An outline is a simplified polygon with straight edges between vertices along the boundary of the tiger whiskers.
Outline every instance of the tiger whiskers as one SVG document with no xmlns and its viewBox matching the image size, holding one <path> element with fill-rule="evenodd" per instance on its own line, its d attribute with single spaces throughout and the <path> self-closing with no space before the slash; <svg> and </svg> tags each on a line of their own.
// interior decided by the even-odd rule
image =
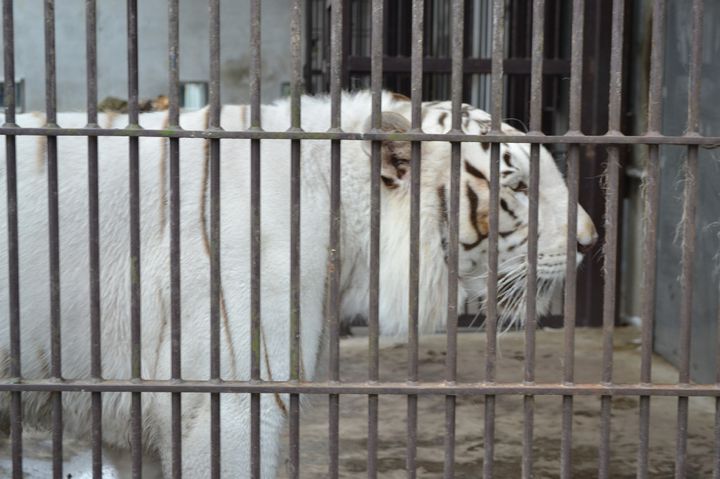
<svg viewBox="0 0 720 479">
<path fill-rule="evenodd" d="M 527 292 L 527 266 L 526 255 L 522 254 L 503 261 L 499 267 L 497 287 L 497 301 L 498 311 L 497 322 L 501 333 L 522 326 L 526 316 L 528 299 Z M 554 277 L 537 277 L 536 300 L 542 310 L 542 303 L 548 301 L 551 294 L 563 281 L 561 276 Z M 475 320 L 481 312 L 487 314 L 487 299 L 485 295 L 480 294 L 473 297 L 471 301 L 480 300 L 480 309 Z M 487 280 L 488 274 L 484 273 L 474 278 Z"/>
</svg>

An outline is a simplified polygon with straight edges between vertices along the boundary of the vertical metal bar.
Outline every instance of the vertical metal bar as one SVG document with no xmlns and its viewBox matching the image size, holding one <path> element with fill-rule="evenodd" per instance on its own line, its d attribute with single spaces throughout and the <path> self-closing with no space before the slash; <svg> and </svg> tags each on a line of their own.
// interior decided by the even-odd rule
<svg viewBox="0 0 720 479">
<path fill-rule="evenodd" d="M 329 304 L 327 310 L 329 314 L 329 380 L 340 381 L 339 369 L 340 271 L 340 255 L 341 151 L 340 140 L 331 140 L 331 160 L 330 225 L 330 236 L 329 240 L 330 250 L 328 267 L 329 279 Z M 331 130 L 339 131 L 341 127 L 341 104 L 342 44 L 343 0 L 333 0 L 331 4 L 331 40 L 330 63 Z M 339 474 L 339 396 L 333 393 L 329 398 L 329 478 L 336 479 Z"/>
<path fill-rule="evenodd" d="M 290 380 L 297 381 L 301 380 L 300 333 L 300 315 L 301 309 L 300 286 L 301 196 L 301 140 L 291 140 L 291 216 L 290 235 L 291 239 L 290 260 L 290 279 L 291 283 L 290 306 Z M 301 48 L 302 38 L 302 9 L 300 0 L 292 0 L 291 7 L 291 70 L 291 130 L 301 131 L 301 97 L 303 85 Z M 300 407 L 298 394 L 290 394 L 289 437 L 289 452 L 290 466 L 289 475 L 291 479 L 299 479 L 300 463 Z"/>
<path fill-rule="evenodd" d="M 416 382 L 418 378 L 418 360 L 419 268 L 420 218 L 421 142 L 413 141 L 411 145 L 410 178 L 410 235 L 409 268 L 408 343 L 408 365 L 407 378 L 409 382 Z M 413 0 L 412 5 L 411 87 L 411 130 L 419 133 L 422 129 L 422 74 L 424 15 L 424 0 Z M 406 468 L 408 479 L 416 478 L 417 408 L 417 395 L 407 395 L 407 435 Z"/>
<path fill-rule="evenodd" d="M 59 233 L 59 215 L 57 145 L 57 137 L 47 137 L 48 226 L 49 234 L 50 303 L 51 353 L 51 377 L 58 379 L 62 378 L 61 355 L 61 327 Z M 56 101 L 55 6 L 53 0 L 46 0 L 44 4 L 45 39 L 46 103 L 47 126 L 56 127 Z M 60 392 L 52 392 L 51 396 L 52 400 L 52 426 L 53 478 L 60 479 L 63 475 L 62 442 L 63 433 L 62 400 Z"/>
<path fill-rule="evenodd" d="M 646 219 L 644 237 L 644 272 L 641 305 L 642 315 L 641 338 L 641 367 L 640 382 L 651 383 L 652 338 L 655 312 L 656 260 L 656 246 L 659 192 L 659 145 L 648 145 L 648 159 L 645 184 L 645 215 Z M 650 88 L 648 98 L 648 135 L 658 135 L 662 125 L 662 89 L 664 77 L 665 19 L 665 0 L 653 0 L 652 38 L 651 43 Z M 642 479 L 648 477 L 648 461 L 650 396 L 641 396 L 639 406 L 639 443 L 637 476 Z"/>
<path fill-rule="evenodd" d="M 130 277 L 131 301 L 131 378 L 136 379 L 141 379 L 141 297 L 140 218 L 139 153 L 139 142 L 137 137 L 130 137 L 129 142 L 129 181 L 130 203 L 129 207 L 130 225 L 130 260 L 131 272 Z M 127 37 L 128 59 L 128 115 L 129 127 L 138 128 L 139 113 L 138 102 L 138 48 L 137 25 L 137 0 L 127 0 Z M 139 392 L 133 392 L 131 398 L 131 438 L 132 472 L 133 477 L 139 479 L 142 475 L 142 423 L 141 396 Z"/>
<path fill-rule="evenodd" d="M 565 297 L 564 308 L 564 325 L 565 333 L 563 382 L 571 385 L 574 381 L 574 362 L 577 276 L 576 269 L 578 193 L 579 177 L 579 144 L 570 144 L 568 153 L 567 176 L 568 193 Z M 582 87 L 585 3 L 583 0 L 574 0 L 572 12 L 573 17 L 572 30 L 570 104 L 569 127 L 572 134 L 581 135 L 581 109 Z M 565 395 L 562 401 L 561 469 L 561 478 L 569 479 L 572 474 L 571 454 L 572 450 L 572 432 L 573 396 Z"/>
<path fill-rule="evenodd" d="M 497 303 L 498 281 L 499 195 L 500 183 L 499 179 L 500 143 L 491 143 L 490 177 L 488 271 L 486 303 L 486 327 L 487 343 L 485 376 L 488 383 L 494 383 L 496 379 L 497 341 L 497 322 L 498 316 Z M 491 129 L 493 133 L 500 134 L 504 100 L 504 73 L 503 69 L 505 29 L 505 0 L 494 0 L 493 10 L 491 94 L 492 100 Z M 485 400 L 485 429 L 483 474 L 486 479 L 492 479 L 494 465 L 495 395 L 486 395 Z"/>
<path fill-rule="evenodd" d="M 532 144 L 530 150 L 529 206 L 528 219 L 527 274 L 525 338 L 525 363 L 524 380 L 528 385 L 535 382 L 535 335 L 537 316 L 536 312 L 537 286 L 538 232 L 538 208 L 540 163 L 540 144 Z M 530 130 L 537 133 L 541 131 L 542 117 L 542 73 L 544 48 L 545 0 L 534 0 L 533 5 L 532 58 L 531 69 Z M 533 478 L 533 445 L 535 400 L 533 396 L 527 394 L 523 399 L 524 417 L 522 478 Z"/>
<path fill-rule="evenodd" d="M 16 136 L 5 136 L 6 176 L 8 268 L 8 284 L 9 308 L 8 315 L 10 339 L 10 361 L 9 370 L 11 377 L 19 379 L 21 375 L 19 277 L 19 259 L 18 236 L 16 147 Z M 5 126 L 15 126 L 15 89 L 13 0 L 3 0 L 4 83 L 5 119 Z M 23 478 L 22 455 L 22 398 L 20 392 L 12 392 L 10 404 L 10 435 L 12 447 L 12 479 Z"/>
<path fill-rule="evenodd" d="M 220 381 L 220 303 L 221 299 L 220 230 L 220 174 L 221 164 L 219 139 L 209 139 L 210 241 L 210 380 Z M 208 128 L 212 130 L 220 129 L 220 0 L 209 0 L 210 33 L 209 37 L 210 57 L 209 106 Z M 210 446 L 211 454 L 210 475 L 212 479 L 220 479 L 221 450 L 220 439 L 220 393 L 210 393 Z"/>
<path fill-rule="evenodd" d="M 457 344 L 459 243 L 459 209 L 462 144 L 454 141 L 451 145 L 451 156 L 448 229 L 448 257 L 447 261 L 448 277 L 447 330 L 446 382 L 455 383 L 457 379 Z M 465 18 L 464 1 L 454 0 L 452 4 L 452 60 L 451 83 L 452 117 L 452 133 L 462 133 L 463 60 L 464 56 L 464 22 Z M 444 479 L 452 479 L 455 474 L 456 396 L 445 397 L 445 431 Z"/>
<path fill-rule="evenodd" d="M 88 136 L 88 206 L 89 228 L 89 265 L 91 360 L 91 376 L 99 381 L 102 376 L 101 354 L 100 293 L 99 238 L 99 201 L 98 178 L 98 137 Z M 97 52 L 96 29 L 96 0 L 86 0 L 86 33 L 87 95 L 87 121 L 89 126 L 97 127 Z M 101 478 L 102 474 L 102 397 L 100 392 L 92 392 L 91 399 L 92 474 L 94 478 Z"/>
<path fill-rule="evenodd" d="M 608 157 L 606 171 L 606 193 L 604 263 L 603 345 L 602 382 L 606 384 L 612 383 L 613 353 L 613 335 L 616 305 L 616 276 L 618 229 L 619 175 L 619 148 L 611 145 L 608 149 Z M 624 0 L 614 0 L 612 14 L 612 27 L 609 104 L 609 113 L 608 134 L 620 134 L 621 126 L 623 39 L 624 16 L 625 4 Z M 610 430 L 612 400 L 611 396 L 601 396 L 601 423 L 598 474 L 600 478 L 609 478 L 610 455 Z"/>
<path fill-rule="evenodd" d="M 379 274 L 381 212 L 380 208 L 381 148 L 382 142 L 374 140 L 371 144 L 371 167 L 370 250 L 369 307 L 368 319 L 369 353 L 368 378 L 371 383 L 379 380 Z M 383 66 L 384 0 L 372 0 L 371 68 L 372 110 L 371 122 L 373 130 L 380 130 L 382 125 L 382 114 L 381 110 Z M 378 395 L 368 395 L 368 479 L 378 479 L 378 470 L 377 456 L 378 452 Z"/>
<path fill-rule="evenodd" d="M 179 138 L 170 138 L 169 144 L 170 246 L 170 266 L 171 294 L 170 313 L 171 327 L 171 378 L 177 381 L 181 380 L 181 300 L 180 235 L 180 203 Z M 169 74 L 168 89 L 169 95 L 168 128 L 179 129 L 179 0 L 168 0 L 168 58 Z M 181 393 L 171 393 L 171 474 L 173 478 L 180 479 L 182 472 L 181 440 L 182 436 L 181 415 Z"/>
<path fill-rule="evenodd" d="M 698 190 L 697 176 L 698 172 L 698 146 L 688 146 L 685 171 L 684 197 L 682 223 L 682 274 L 681 278 L 682 290 L 680 310 L 679 366 L 679 383 L 683 385 L 689 384 L 690 379 L 692 321 L 695 248 L 695 224 Z M 687 135 L 699 135 L 699 120 L 701 85 L 703 24 L 703 13 L 704 1 L 694 0 L 692 6 L 692 44 L 689 71 Z M 686 478 L 687 465 L 688 397 L 680 396 L 678 401 L 675 478 Z"/>
<path fill-rule="evenodd" d="M 720 479 L 720 397 L 716 397 L 715 402 L 714 441 L 714 452 L 713 459 L 714 463 L 713 474 L 713 479 Z M 720 354 L 716 353 L 720 350 L 720 300 L 718 300 L 716 315 L 716 338 L 715 345 L 716 351 L 715 362 L 716 374 L 715 379 L 716 385 L 720 385 Z M 718 294 L 718 298 L 720 298 L 720 294 Z"/>
<path fill-rule="evenodd" d="M 251 380 L 256 381 L 261 380 L 261 313 L 260 308 L 261 280 L 261 203 L 260 188 L 261 182 L 260 139 L 252 139 L 251 144 L 251 328 Z M 252 0 L 250 4 L 251 63 L 250 68 L 251 130 L 261 130 L 261 5 L 260 0 Z M 250 450 L 251 478 L 259 479 L 261 472 L 261 454 L 260 445 L 261 423 L 260 419 L 261 411 L 261 396 L 255 392 L 251 397 L 251 425 L 250 438 L 251 446 Z"/>
</svg>

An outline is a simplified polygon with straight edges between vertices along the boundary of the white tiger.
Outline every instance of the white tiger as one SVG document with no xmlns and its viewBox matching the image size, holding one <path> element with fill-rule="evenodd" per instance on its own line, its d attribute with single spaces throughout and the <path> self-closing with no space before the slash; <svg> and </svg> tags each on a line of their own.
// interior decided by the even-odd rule
<svg viewBox="0 0 720 479">
<path fill-rule="evenodd" d="M 128 139 L 120 137 L 99 137 L 102 348 L 102 377 L 121 380 L 130 377 L 130 292 L 128 194 Z M 221 328 L 222 379 L 248 380 L 250 360 L 250 169 L 248 140 L 221 141 L 221 207 L 222 283 L 225 308 Z M 35 379 L 49 377 L 49 302 L 45 138 L 21 136 L 17 139 L 20 257 L 20 291 L 23 377 Z M 59 179 L 63 378 L 88 378 L 90 371 L 87 188 L 87 150 L 85 137 L 59 136 Z M 170 379 L 168 155 L 166 139 L 141 137 L 142 378 Z M 262 379 L 285 380 L 289 378 L 290 141 L 262 141 L 262 268 Z M 209 260 L 207 252 L 207 142 L 199 139 L 181 139 L 182 373 L 185 379 L 203 380 L 209 378 Z M 306 380 L 312 380 L 324 326 L 323 311 L 328 260 L 330 141 L 302 141 L 301 208 L 301 359 Z M 380 325 L 382 334 L 402 335 L 407 333 L 409 241 L 409 145 L 388 141 L 383 143 L 380 278 Z M 420 302 L 420 331 L 432 332 L 445 326 L 447 294 L 446 250 L 450 147 L 446 142 L 422 143 Z M 358 141 L 342 142 L 341 301 L 343 318 L 368 313 L 370 173 L 369 144 Z M 501 147 L 500 273 L 502 277 L 498 303 L 507 319 L 523 314 L 528 197 L 529 145 L 504 143 Z M 463 297 L 483 297 L 487 262 L 489 150 L 488 144 L 462 143 L 459 279 Z M 539 240 L 539 312 L 547 310 L 552 289 L 563 280 L 565 259 L 567 188 L 550 154 L 543 148 L 540 161 Z M 236 478 L 249 477 L 249 397 L 242 394 L 222 396 L 222 476 Z M 206 477 L 210 459 L 209 394 L 183 395 L 183 477 Z M 146 393 L 142 395 L 144 447 L 159 453 L 165 475 L 169 475 L 171 460 L 170 395 Z M 275 477 L 286 396 L 262 395 L 261 451 L 262 477 Z M 130 394 L 106 392 L 103 396 L 103 438 L 108 445 L 129 446 Z M 0 377 L 9 375 L 8 292 L 6 202 L 2 193 L 0 235 Z M 68 434 L 89 435 L 90 396 L 86 393 L 63 393 L 64 419 Z M 369 92 L 342 96 L 342 129 L 352 132 L 367 131 L 371 105 Z M 401 132 L 409 128 L 410 102 L 399 96 L 383 93 L 383 129 Z M 330 125 L 329 98 L 302 98 L 302 125 L 305 131 L 326 131 Z M 437 133 L 449 131 L 451 114 L 449 102 L 423 104 L 423 131 Z M 290 101 L 284 99 L 262 107 L 262 127 L 267 131 L 286 131 L 290 125 Z M 43 426 L 49 420 L 48 394 L 24 393 L 25 423 Z M 225 106 L 220 119 L 224 130 L 243 130 L 249 126 L 249 107 Z M 487 132 L 490 117 L 483 111 L 463 105 L 463 129 L 474 134 Z M 598 238 L 593 223 L 582 208 L 578 208 L 578 245 L 589 246 Z M 191 131 L 207 128 L 208 110 L 181 114 L 181 126 Z M 141 125 L 149 130 L 167 127 L 167 112 L 141 114 Z M 85 113 L 59 114 L 57 123 L 69 129 L 85 126 Z M 102 114 L 99 122 L 105 129 L 126 126 L 127 115 Z M 19 115 L 16 122 L 23 127 L 43 126 L 42 114 Z M 0 394 L 0 411 L 7 415 L 8 397 Z M 5 190 L 5 162 L 3 158 L 1 188 Z M 520 134 L 506 125 L 506 133 Z"/>
</svg>

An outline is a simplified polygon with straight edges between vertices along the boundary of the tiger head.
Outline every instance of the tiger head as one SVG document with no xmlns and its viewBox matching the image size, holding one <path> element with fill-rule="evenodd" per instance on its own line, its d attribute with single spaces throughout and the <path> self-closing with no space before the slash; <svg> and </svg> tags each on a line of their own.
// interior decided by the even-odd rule
<svg viewBox="0 0 720 479">
<path fill-rule="evenodd" d="M 500 180 L 498 230 L 498 293 L 497 300 L 500 329 L 509 327 L 525 317 L 528 265 L 527 261 L 530 169 L 530 144 L 502 143 L 499 154 Z M 489 143 L 463 142 L 461 146 L 461 166 L 459 216 L 459 262 L 458 269 L 461 298 L 486 304 L 490 222 L 490 180 L 491 148 Z M 563 283 L 566 271 L 568 190 L 564 179 L 549 152 L 542 145 L 539 150 L 540 165 L 538 214 L 537 311 L 539 315 L 548 313 L 553 294 Z M 451 147 L 448 142 L 421 142 L 421 245 L 431 244 L 433 240 L 422 236 L 435 230 L 445 263 L 448 255 Z M 410 194 L 410 169 L 411 145 L 401 141 L 385 141 L 382 145 L 382 180 L 387 201 L 407 204 Z M 445 133 L 451 129 L 451 108 L 449 102 L 424 104 L 422 128 L 425 133 Z M 577 228 L 577 265 L 582 261 L 584 252 L 594 245 L 598 237 L 594 224 L 584 209 L 578 205 Z M 490 117 L 486 112 L 463 104 L 462 127 L 465 133 L 476 135 L 488 134 L 490 128 Z M 404 132 L 410 128 L 408 104 L 382 114 L 383 131 Z M 503 133 L 511 135 L 523 134 L 507 125 L 503 125 Z"/>
</svg>

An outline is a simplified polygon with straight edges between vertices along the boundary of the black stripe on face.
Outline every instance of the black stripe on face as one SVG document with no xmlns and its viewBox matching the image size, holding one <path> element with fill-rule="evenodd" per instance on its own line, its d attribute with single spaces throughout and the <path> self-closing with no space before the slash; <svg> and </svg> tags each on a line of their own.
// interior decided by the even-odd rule
<svg viewBox="0 0 720 479">
<path fill-rule="evenodd" d="M 437 190 L 440 212 L 440 217 L 439 226 L 441 238 L 441 245 L 444 253 L 444 257 L 446 264 L 448 259 L 448 243 L 446 231 L 446 226 L 448 222 L 447 198 L 445 185 L 441 185 Z"/>
<path fill-rule="evenodd" d="M 519 247 L 523 245 L 527 242 L 527 237 L 523 237 L 518 243 L 508 246 L 507 251 L 510 252 Z"/>
<path fill-rule="evenodd" d="M 438 122 L 440 126 L 444 128 L 445 126 L 445 121 L 448 115 L 448 113 L 446 112 L 441 112 L 438 118 Z"/>
<path fill-rule="evenodd" d="M 471 224 L 477 235 L 478 239 L 474 242 L 470 244 L 468 243 L 462 243 L 463 248 L 467 251 L 477 247 L 483 240 L 487 238 L 487 235 L 482 234 L 477 221 L 477 212 L 479 205 L 479 199 L 477 195 L 470 185 L 466 185 L 466 192 L 470 206 L 469 209 L 469 215 Z"/>
<path fill-rule="evenodd" d="M 448 222 L 448 215 L 446 193 L 446 189 L 445 185 L 441 185 L 437 190 L 438 197 L 440 206 L 440 213 L 441 221 L 443 225 Z"/>
<path fill-rule="evenodd" d="M 515 168 L 514 167 L 511 162 L 512 155 L 507 151 L 506 150 L 502 156 L 503 160 L 506 164 L 508 167 L 513 168 Z"/>
<path fill-rule="evenodd" d="M 514 211 L 511 210 L 504 199 L 500 198 L 500 205 L 503 210 L 514 219 L 517 220 L 518 218 Z"/>
<path fill-rule="evenodd" d="M 465 161 L 465 168 L 466 172 L 475 177 L 481 179 L 485 181 L 487 181 L 487 180 L 483 173 L 474 167 L 467 161 Z"/>
</svg>

